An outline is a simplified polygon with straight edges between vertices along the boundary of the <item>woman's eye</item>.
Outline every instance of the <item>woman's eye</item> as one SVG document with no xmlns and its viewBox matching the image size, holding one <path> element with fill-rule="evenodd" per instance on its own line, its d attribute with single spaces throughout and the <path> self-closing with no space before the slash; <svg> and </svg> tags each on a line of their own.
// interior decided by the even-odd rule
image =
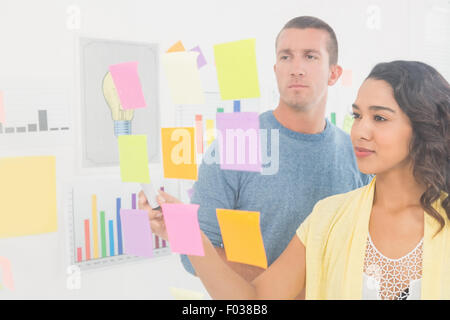
<svg viewBox="0 0 450 320">
<path fill-rule="evenodd" d="M 385 121 L 388 120 L 383 117 L 378 115 L 375 115 L 374 118 L 375 121 Z"/>
<path fill-rule="evenodd" d="M 357 113 L 353 112 L 352 114 L 351 112 L 351 116 L 355 119 L 359 118 L 361 116 Z"/>
</svg>

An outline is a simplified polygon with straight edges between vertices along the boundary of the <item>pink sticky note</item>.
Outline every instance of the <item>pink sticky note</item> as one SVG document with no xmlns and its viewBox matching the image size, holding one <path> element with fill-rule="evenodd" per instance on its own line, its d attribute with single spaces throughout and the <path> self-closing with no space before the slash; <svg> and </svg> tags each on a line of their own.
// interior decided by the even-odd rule
<svg viewBox="0 0 450 320">
<path fill-rule="evenodd" d="M 167 231 L 171 250 L 176 253 L 200 256 L 204 256 L 204 251 L 201 236 L 197 212 L 200 205 L 192 204 L 162 204 L 162 210 Z"/>
<path fill-rule="evenodd" d="M 0 91 L 0 123 L 6 124 L 5 123 L 6 119 L 4 110 L 3 95 L 3 92 Z"/>
<path fill-rule="evenodd" d="M 109 69 L 119 97 L 123 109 L 133 109 L 142 108 L 146 107 L 145 99 L 143 93 L 138 73 L 138 62 L 128 62 L 109 66 Z"/>
<path fill-rule="evenodd" d="M 349 70 L 347 69 L 343 71 L 342 76 L 342 86 L 347 87 L 351 87 L 352 85 L 352 70 Z"/>
<path fill-rule="evenodd" d="M 197 46 L 193 48 L 189 51 L 194 51 L 199 53 L 197 60 L 197 64 L 198 68 L 199 69 L 205 65 L 207 64 L 207 63 L 202 51 L 199 46 Z"/>
<path fill-rule="evenodd" d="M 233 170 L 244 171 L 261 172 L 262 168 L 261 161 L 261 157 L 259 125 L 259 115 L 255 112 L 235 112 L 231 113 L 216 113 L 216 126 L 217 130 L 220 154 L 221 169 L 226 170 Z"/>
<path fill-rule="evenodd" d="M 125 254 L 146 257 L 153 257 L 153 244 L 151 228 L 147 211 L 141 210 L 120 209 L 120 213 L 124 250 Z"/>
</svg>

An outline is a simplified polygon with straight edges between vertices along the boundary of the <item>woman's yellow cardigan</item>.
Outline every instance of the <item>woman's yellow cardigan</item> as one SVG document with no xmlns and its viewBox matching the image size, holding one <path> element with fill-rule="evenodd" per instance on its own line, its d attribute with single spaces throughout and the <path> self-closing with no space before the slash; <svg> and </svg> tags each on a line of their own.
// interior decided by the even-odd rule
<svg viewBox="0 0 450 320">
<path fill-rule="evenodd" d="M 361 299 L 363 282 L 363 267 L 370 215 L 372 207 L 376 180 L 375 177 L 369 185 L 344 194 L 332 196 L 318 202 L 310 215 L 297 230 L 297 234 L 306 248 L 306 299 Z M 425 219 L 421 295 L 422 299 L 450 299 L 450 222 L 440 204 L 444 196 L 433 205 L 445 220 L 445 227 L 435 235 L 440 226 L 438 222 L 428 214 L 424 212 Z"/>
</svg>

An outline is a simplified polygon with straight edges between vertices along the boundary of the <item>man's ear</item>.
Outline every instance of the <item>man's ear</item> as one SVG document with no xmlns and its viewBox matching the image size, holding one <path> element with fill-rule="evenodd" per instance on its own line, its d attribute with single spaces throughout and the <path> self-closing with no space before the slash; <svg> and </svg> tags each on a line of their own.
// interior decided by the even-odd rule
<svg viewBox="0 0 450 320">
<path fill-rule="evenodd" d="M 276 64 L 274 64 L 273 69 L 276 74 Z"/>
<path fill-rule="evenodd" d="M 329 86 L 333 86 L 339 79 L 343 72 L 343 68 L 337 64 L 335 65 L 330 66 L 330 73 L 328 83 Z"/>
</svg>

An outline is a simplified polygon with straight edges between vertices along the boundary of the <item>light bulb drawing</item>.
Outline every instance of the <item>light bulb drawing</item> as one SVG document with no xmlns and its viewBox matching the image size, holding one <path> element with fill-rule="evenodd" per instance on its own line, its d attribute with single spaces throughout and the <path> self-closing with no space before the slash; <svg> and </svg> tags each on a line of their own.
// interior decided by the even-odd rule
<svg viewBox="0 0 450 320">
<path fill-rule="evenodd" d="M 131 135 L 131 122 L 134 116 L 134 109 L 124 110 L 121 104 L 120 99 L 111 74 L 109 71 L 105 76 L 103 80 L 103 94 L 106 101 L 111 111 L 111 115 L 114 122 L 114 132 L 116 136 L 123 135 Z"/>
</svg>

